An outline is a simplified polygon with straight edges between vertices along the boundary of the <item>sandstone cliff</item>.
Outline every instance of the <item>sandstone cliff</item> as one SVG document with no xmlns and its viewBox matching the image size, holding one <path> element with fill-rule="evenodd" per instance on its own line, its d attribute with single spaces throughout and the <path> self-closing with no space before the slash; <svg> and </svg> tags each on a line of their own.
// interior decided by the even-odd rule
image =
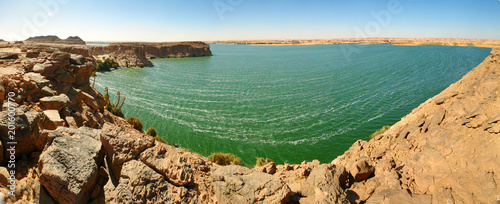
<svg viewBox="0 0 500 204">
<path fill-rule="evenodd" d="M 111 58 L 118 62 L 120 66 L 129 66 L 133 67 L 144 66 L 153 66 L 152 62 L 147 59 L 152 58 L 164 58 L 187 57 L 194 57 L 211 56 L 212 54 L 208 44 L 201 42 L 177 42 L 173 43 L 152 43 L 148 44 L 144 43 L 127 43 L 111 44 L 107 46 L 94 46 L 90 47 L 90 54 L 99 59 Z"/>
<path fill-rule="evenodd" d="M 209 161 L 205 157 L 164 144 L 136 130 L 122 118 L 114 116 L 103 108 L 104 98 L 89 83 L 93 58 L 91 53 L 96 51 L 85 47 L 14 45 L 0 44 L 0 94 L 2 105 L 0 120 L 0 158 L 3 162 L 0 172 L 0 190 L 7 202 L 68 203 L 314 203 L 494 203 L 500 194 L 500 136 L 500 54 L 498 49 L 493 50 L 491 56 L 456 83 L 421 105 L 386 132 L 368 142 L 359 140 L 347 152 L 330 163 L 321 164 L 317 161 L 279 165 L 272 163 L 252 169 L 240 166 L 220 166 Z M 5 167 L 10 156 L 8 150 L 9 112 L 8 108 L 9 92 L 14 92 L 16 135 L 16 167 L 14 196 L 7 195 L 11 189 L 7 187 L 11 170 Z M 134 45 L 126 48 L 146 53 L 145 48 Z M 123 46 L 112 48 L 123 53 L 128 53 Z"/>
<path fill-rule="evenodd" d="M 146 53 L 146 57 L 151 58 L 162 58 L 185 57 L 191 57 L 212 56 L 209 45 L 203 42 L 174 42 L 172 43 L 150 44 L 144 44 L 143 46 Z"/>
<path fill-rule="evenodd" d="M 56 36 L 40 36 L 36 37 L 31 37 L 23 42 L 20 40 L 18 44 L 22 44 L 26 43 L 31 48 L 55 49 L 73 54 L 81 55 L 85 57 L 92 57 L 97 60 L 104 60 L 108 58 L 115 60 L 121 67 L 151 67 L 155 65 L 148 59 L 160 58 L 200 57 L 212 55 L 209 45 L 205 43 L 196 41 L 192 42 L 151 43 L 117 43 L 106 46 L 86 46 L 85 42 L 80 37 L 69 37 L 63 40 Z"/>
<path fill-rule="evenodd" d="M 113 44 L 106 46 L 93 46 L 89 47 L 89 54 L 93 55 L 96 59 L 103 60 L 107 58 L 114 59 L 120 66 L 125 67 L 140 67 L 144 66 L 148 67 L 152 67 L 153 63 L 146 58 L 146 53 L 142 46 L 133 44 Z"/>
<path fill-rule="evenodd" d="M 71 36 L 66 39 L 60 39 L 59 37 L 51 35 L 47 36 L 41 36 L 31 37 L 26 40 L 25 41 L 25 42 L 30 43 L 46 43 L 65 44 L 75 44 L 84 45 L 86 44 L 80 37 L 76 36 Z"/>
</svg>

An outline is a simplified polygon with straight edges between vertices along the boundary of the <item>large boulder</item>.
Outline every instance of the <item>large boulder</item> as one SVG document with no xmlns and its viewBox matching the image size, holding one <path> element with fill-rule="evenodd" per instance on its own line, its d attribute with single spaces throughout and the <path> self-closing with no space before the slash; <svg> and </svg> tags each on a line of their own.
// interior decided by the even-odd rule
<svg viewBox="0 0 500 204">
<path fill-rule="evenodd" d="M 106 152 L 108 158 L 110 162 L 112 170 L 116 178 L 119 179 L 122 166 L 125 162 L 129 161 L 138 157 L 141 152 L 148 148 L 153 146 L 155 139 L 152 137 L 144 134 L 132 128 L 133 127 L 120 126 L 110 123 L 105 123 L 102 129 L 102 133 L 100 139 Z"/>
<path fill-rule="evenodd" d="M 43 110 L 44 120 L 43 125 L 44 129 L 53 130 L 60 126 L 64 126 L 64 120 L 62 119 L 61 118 L 58 110 L 45 110 L 44 112 Z"/>
<path fill-rule="evenodd" d="M 357 182 L 365 180 L 372 176 L 375 171 L 375 169 L 368 158 L 361 158 L 361 159 L 353 164 L 352 165 L 349 170 L 349 172 L 354 179 L 355 182 Z"/>
<path fill-rule="evenodd" d="M 65 94 L 61 94 L 57 96 L 49 96 L 41 98 L 40 101 L 42 105 L 45 110 L 60 110 L 67 105 L 70 101 L 69 97 Z"/>
<path fill-rule="evenodd" d="M 290 188 L 278 177 L 266 173 L 253 171 L 245 167 L 237 165 L 219 167 L 217 170 L 213 172 L 212 177 L 214 180 L 214 186 L 216 199 L 221 203 L 285 203 L 289 201 L 291 192 Z"/>
<path fill-rule="evenodd" d="M 100 141 L 95 139 L 95 137 L 89 137 L 87 133 L 74 129 L 61 128 L 54 131 L 56 135 L 49 147 L 41 153 L 38 165 L 40 176 L 40 183 L 55 200 L 60 203 L 86 203 L 90 196 L 90 194 L 94 188 L 98 177 L 98 171 L 104 155 Z"/>
<path fill-rule="evenodd" d="M 110 195 L 109 193 L 106 197 L 108 203 L 198 203 L 198 194 L 193 190 L 182 187 L 175 186 L 166 181 L 163 176 L 140 161 L 134 160 L 126 162 L 123 166 L 121 176 L 117 185 Z"/>
<path fill-rule="evenodd" d="M 54 65 L 54 64 L 49 61 L 47 62 L 34 65 L 33 70 L 34 72 L 39 73 L 44 76 L 53 76 L 53 73 L 58 67 Z"/>
<path fill-rule="evenodd" d="M 82 65 L 85 63 L 85 59 L 82 55 L 72 54 L 71 54 L 70 58 L 70 62 L 71 64 Z"/>
<path fill-rule="evenodd" d="M 348 175 L 344 167 L 340 166 L 336 166 L 332 164 L 323 164 L 313 169 L 302 186 L 300 194 L 305 197 L 300 200 L 301 202 L 312 203 L 348 203 L 346 198 L 344 195 L 344 190 L 346 187 Z"/>
<path fill-rule="evenodd" d="M 15 153 L 18 156 L 24 154 L 29 154 L 33 151 L 38 149 L 42 150 L 36 145 L 39 139 L 39 133 L 41 125 L 41 113 L 34 111 L 30 110 L 28 107 L 23 105 L 16 108 L 14 113 L 14 124 L 10 124 L 9 114 L 8 110 L 0 112 L 0 139 L 4 145 L 8 142 L 16 142 Z M 9 135 L 9 131 L 14 131 L 14 138 L 9 137 L 13 132 Z M 11 127 L 9 129 L 9 124 Z"/>
<path fill-rule="evenodd" d="M 175 185 L 180 186 L 184 186 L 193 183 L 193 170 L 191 166 L 192 164 L 188 163 L 189 157 L 185 155 L 183 155 L 181 150 L 177 150 L 176 148 L 162 143 L 159 143 L 153 147 L 146 150 L 140 155 L 139 160 L 140 160 L 156 171 L 161 173 L 168 181 Z"/>
</svg>

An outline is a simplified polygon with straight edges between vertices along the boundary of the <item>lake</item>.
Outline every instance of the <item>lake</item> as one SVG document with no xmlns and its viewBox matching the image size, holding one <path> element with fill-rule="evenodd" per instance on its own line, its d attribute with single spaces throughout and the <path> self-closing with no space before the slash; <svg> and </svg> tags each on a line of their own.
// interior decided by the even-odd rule
<svg viewBox="0 0 500 204">
<path fill-rule="evenodd" d="M 126 117 L 137 117 L 144 123 L 144 130 L 153 126 L 168 143 L 176 142 L 181 147 L 206 156 L 213 152 L 230 152 L 242 158 L 243 164 L 250 165 L 255 163 L 255 157 L 269 157 L 277 163 L 298 163 L 315 159 L 328 163 L 346 151 L 357 139 L 364 139 L 383 126 L 394 124 L 420 104 L 445 89 L 483 61 L 490 54 L 491 48 L 439 46 L 435 45 L 419 46 L 384 45 L 306 45 L 284 46 L 220 45 L 211 45 L 213 57 L 156 59 L 152 60 L 155 66 L 150 68 L 125 68 L 98 74 L 95 87 L 103 94 L 104 87 L 109 87 L 112 102 L 116 102 L 115 94 L 118 90 L 126 99 L 123 111 Z M 345 50 L 357 50 L 348 59 L 345 54 Z"/>
</svg>

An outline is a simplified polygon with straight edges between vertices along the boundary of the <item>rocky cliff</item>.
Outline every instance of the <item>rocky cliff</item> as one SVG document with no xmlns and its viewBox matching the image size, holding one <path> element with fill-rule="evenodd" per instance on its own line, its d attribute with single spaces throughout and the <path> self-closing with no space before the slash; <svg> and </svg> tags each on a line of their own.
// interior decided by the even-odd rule
<svg viewBox="0 0 500 204">
<path fill-rule="evenodd" d="M 209 161 L 203 156 L 164 144 L 136 130 L 122 118 L 115 116 L 103 108 L 105 99 L 89 83 L 93 58 L 88 48 L 49 47 L 25 45 L 9 45 L 0 43 L 0 92 L 2 107 L 0 114 L 0 158 L 3 162 L 0 173 L 0 198 L 10 203 L 34 202 L 39 203 L 295 203 L 494 203 L 500 194 L 500 121 L 500 49 L 495 49 L 485 61 L 443 92 L 425 102 L 383 134 L 369 141 L 357 141 L 347 152 L 330 163 L 321 164 L 317 161 L 279 165 L 272 163 L 252 169 L 236 165 L 220 166 Z M 11 157 L 11 141 L 17 142 L 15 149 L 15 168 L 7 168 Z M 9 136 L 11 117 L 14 122 L 15 136 L 13 141 Z M 10 170 L 16 170 L 12 176 Z"/>
<path fill-rule="evenodd" d="M 209 45 L 203 42 L 171 42 L 173 43 L 149 44 L 144 44 L 143 47 L 146 53 L 146 57 L 151 58 L 166 58 L 191 57 L 212 56 Z"/>
<path fill-rule="evenodd" d="M 73 44 L 84 45 L 86 44 L 80 37 L 76 36 L 71 36 L 66 39 L 60 39 L 59 37 L 51 35 L 47 35 L 49 36 L 41 36 L 31 37 L 24 41 L 24 42 L 29 43 L 46 43 L 65 44 Z"/>
<path fill-rule="evenodd" d="M 107 46 L 93 46 L 89 47 L 89 54 L 93 55 L 97 59 L 101 60 L 105 60 L 106 58 L 110 58 L 116 61 L 120 66 L 125 67 L 142 67 L 144 66 L 148 67 L 152 67 L 153 63 L 146 57 L 146 53 L 141 45 L 133 44 L 111 44 Z"/>
<path fill-rule="evenodd" d="M 201 42 L 176 42 L 174 43 L 127 43 L 111 44 L 107 46 L 94 46 L 90 47 L 90 54 L 99 59 L 111 58 L 118 62 L 120 66 L 129 66 L 133 67 L 144 66 L 153 66 L 152 62 L 148 59 L 157 58 L 170 58 L 211 56 L 212 54 L 208 44 Z"/>
</svg>

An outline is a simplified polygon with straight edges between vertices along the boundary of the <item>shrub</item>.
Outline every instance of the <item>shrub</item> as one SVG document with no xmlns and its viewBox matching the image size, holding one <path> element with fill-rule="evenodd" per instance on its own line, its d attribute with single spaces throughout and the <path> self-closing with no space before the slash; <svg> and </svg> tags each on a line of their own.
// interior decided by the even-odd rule
<svg viewBox="0 0 500 204">
<path fill-rule="evenodd" d="M 94 69 L 97 71 L 101 72 L 104 71 L 109 71 L 112 69 L 110 68 L 115 68 L 119 67 L 119 64 L 113 59 L 107 58 L 103 61 L 99 60 L 95 61 L 97 62 L 97 64 Z"/>
<path fill-rule="evenodd" d="M 113 104 L 109 103 L 107 105 L 106 103 L 105 109 L 112 113 L 113 114 L 120 117 L 124 118 L 124 115 L 122 111 L 117 107 Z"/>
<path fill-rule="evenodd" d="M 265 159 L 262 157 L 257 157 L 256 160 L 256 166 L 262 166 L 267 164 L 271 162 L 272 162 L 272 160 L 268 158 L 265 158 Z"/>
<path fill-rule="evenodd" d="M 154 136 L 153 137 L 157 136 L 157 132 L 155 128 L 149 128 L 148 130 L 147 128 L 146 134 L 150 136 Z"/>
<path fill-rule="evenodd" d="M 229 164 L 241 165 L 241 158 L 238 157 L 230 153 L 213 153 L 208 157 L 209 161 L 213 162 L 219 165 L 231 165 Z"/>
<path fill-rule="evenodd" d="M 120 101 L 120 94 L 119 90 L 117 93 L 118 99 L 118 101 L 116 105 L 111 103 L 109 98 L 110 98 L 108 91 L 108 87 L 105 87 L 105 92 L 106 92 L 104 96 L 105 102 L 106 102 L 105 109 L 109 111 L 115 115 L 120 117 L 124 118 L 124 115 L 122 111 L 121 112 L 121 107 L 122 107 L 126 98 L 123 96 L 121 105 L 119 105 Z"/>
<path fill-rule="evenodd" d="M 126 121 L 134 127 L 134 129 L 139 130 L 137 131 L 143 132 L 142 129 L 143 129 L 143 125 L 141 121 L 137 118 L 133 117 L 128 117 Z"/>
<path fill-rule="evenodd" d="M 369 138 L 370 139 L 374 138 L 379 135 L 384 133 L 385 132 L 390 129 L 391 126 L 387 125 L 385 126 L 384 126 L 380 129 L 371 134 Z"/>
<path fill-rule="evenodd" d="M 143 68 L 144 66 L 144 64 L 140 63 L 139 62 L 138 67 Z"/>
<path fill-rule="evenodd" d="M 158 142 L 168 144 L 167 142 L 163 140 L 164 139 L 159 136 L 154 136 L 154 139 Z"/>
</svg>

